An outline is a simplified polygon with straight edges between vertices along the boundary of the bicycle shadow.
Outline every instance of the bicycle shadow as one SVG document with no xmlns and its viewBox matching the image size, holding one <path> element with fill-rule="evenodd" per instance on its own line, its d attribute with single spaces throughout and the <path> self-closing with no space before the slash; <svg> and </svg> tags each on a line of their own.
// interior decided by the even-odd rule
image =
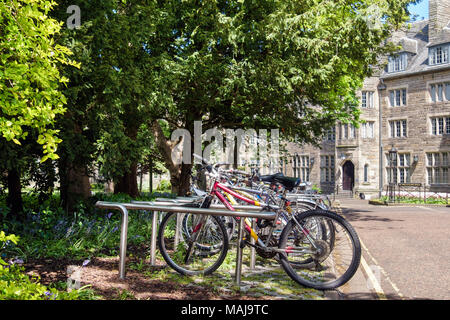
<svg viewBox="0 0 450 320">
<path fill-rule="evenodd" d="M 343 207 L 342 209 L 341 207 L 342 213 L 342 214 L 347 220 L 352 221 L 361 221 L 365 222 L 369 221 L 386 222 L 401 222 L 405 220 L 400 219 L 394 219 L 390 217 L 382 216 L 379 215 L 376 211 L 360 209 L 355 209 Z"/>
</svg>

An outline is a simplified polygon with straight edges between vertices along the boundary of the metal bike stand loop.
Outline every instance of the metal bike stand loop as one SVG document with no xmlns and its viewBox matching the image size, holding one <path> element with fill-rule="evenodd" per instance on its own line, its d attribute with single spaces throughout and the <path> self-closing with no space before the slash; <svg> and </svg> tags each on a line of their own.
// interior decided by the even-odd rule
<svg viewBox="0 0 450 320">
<path fill-rule="evenodd" d="M 239 244 L 242 238 L 244 229 L 244 218 L 257 218 L 269 220 L 274 220 L 276 216 L 276 212 L 258 211 L 260 212 L 249 211 L 235 211 L 211 208 L 205 208 L 189 207 L 181 205 L 182 202 L 175 203 L 173 202 L 145 202 L 123 203 L 108 202 L 102 201 L 97 201 L 96 207 L 106 209 L 119 210 L 122 214 L 121 233 L 120 237 L 119 260 L 119 279 L 125 279 L 125 265 L 127 245 L 128 217 L 128 210 L 147 210 L 155 212 L 172 212 L 222 216 L 236 216 L 241 218 L 239 221 L 239 234 L 237 242 L 236 269 L 235 278 L 236 284 L 240 285 L 241 280 L 242 262 L 242 249 Z M 152 242 L 151 248 L 156 250 L 156 228 L 152 230 Z M 152 225 L 155 226 L 157 221 L 154 214 Z M 249 206 L 241 206 L 248 210 Z"/>
<path fill-rule="evenodd" d="M 155 211 L 153 212 L 152 231 L 151 243 L 150 252 L 150 265 L 155 267 L 156 263 L 156 245 L 157 237 L 156 232 L 153 232 L 153 230 L 157 230 L 158 226 L 157 224 L 159 212 Z M 176 199 L 168 198 L 157 198 L 155 201 L 160 205 L 185 205 L 189 203 L 193 203 L 200 199 L 196 197 L 177 197 Z M 251 211 L 254 210 L 261 210 L 261 206 L 243 205 L 236 205 L 232 206 L 237 210 Z M 255 248 L 251 246 L 250 253 L 250 268 L 251 270 L 255 269 L 256 253 Z M 179 214 L 178 214 L 175 234 L 174 245 L 176 247 L 179 241 L 179 233 L 181 226 L 181 222 L 179 219 Z M 220 204 L 213 204 L 209 207 L 212 209 L 224 209 L 226 205 Z M 131 203 L 140 204 L 146 204 L 151 205 L 155 202 L 147 201 L 138 201 L 132 200 Z M 252 220 L 252 228 L 255 229 L 255 222 L 256 221 Z M 276 206 L 271 207 L 276 210 L 280 207 Z M 255 242 L 253 238 L 251 238 L 251 243 L 254 244 Z"/>
</svg>

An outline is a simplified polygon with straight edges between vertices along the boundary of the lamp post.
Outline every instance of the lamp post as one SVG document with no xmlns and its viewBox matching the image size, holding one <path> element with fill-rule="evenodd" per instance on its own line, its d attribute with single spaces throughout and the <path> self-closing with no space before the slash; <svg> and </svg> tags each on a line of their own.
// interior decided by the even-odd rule
<svg viewBox="0 0 450 320">
<path fill-rule="evenodd" d="M 392 147 L 389 151 L 390 171 L 389 192 L 389 201 L 391 202 L 395 202 L 395 186 L 397 182 L 397 156 L 398 152 L 396 148 L 393 145 Z"/>
<path fill-rule="evenodd" d="M 383 109 L 382 108 L 382 92 L 386 90 L 387 88 L 386 84 L 385 84 L 383 79 L 380 79 L 380 82 L 377 87 L 378 93 L 379 121 L 378 125 L 379 127 L 378 131 L 379 135 L 379 186 L 379 198 L 381 198 L 384 184 L 383 177 L 384 173 L 383 172 L 383 164 L 384 150 L 383 152 L 384 146 L 383 148 L 382 133 L 383 129 L 382 122 L 383 118 L 382 113 Z"/>
</svg>

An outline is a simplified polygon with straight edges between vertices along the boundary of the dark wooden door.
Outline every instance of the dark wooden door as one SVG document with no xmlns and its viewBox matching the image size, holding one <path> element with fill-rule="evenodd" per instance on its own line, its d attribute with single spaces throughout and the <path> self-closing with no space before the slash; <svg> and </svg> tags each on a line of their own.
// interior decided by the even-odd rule
<svg viewBox="0 0 450 320">
<path fill-rule="evenodd" d="M 352 190 L 354 185 L 354 166 L 352 162 L 351 161 L 347 161 L 343 166 L 343 190 Z"/>
</svg>

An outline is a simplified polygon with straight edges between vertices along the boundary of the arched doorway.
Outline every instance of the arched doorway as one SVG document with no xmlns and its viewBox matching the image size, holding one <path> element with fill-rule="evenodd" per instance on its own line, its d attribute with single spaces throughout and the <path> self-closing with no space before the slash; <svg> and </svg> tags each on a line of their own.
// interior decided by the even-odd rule
<svg viewBox="0 0 450 320">
<path fill-rule="evenodd" d="M 349 160 L 347 161 L 346 161 L 342 167 L 343 177 L 343 190 L 353 190 L 353 188 L 355 180 L 354 164 Z"/>
</svg>

